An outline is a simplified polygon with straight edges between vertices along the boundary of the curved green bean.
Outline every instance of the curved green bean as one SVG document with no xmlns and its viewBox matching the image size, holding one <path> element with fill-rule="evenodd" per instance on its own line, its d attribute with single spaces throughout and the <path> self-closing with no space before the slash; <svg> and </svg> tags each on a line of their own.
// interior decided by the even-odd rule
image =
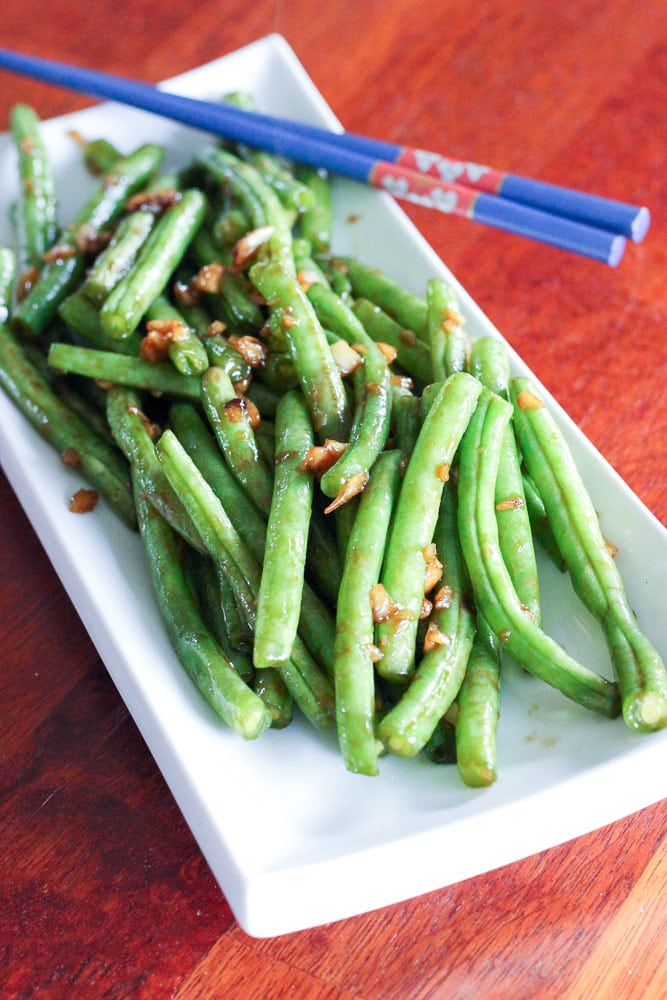
<svg viewBox="0 0 667 1000">
<path fill-rule="evenodd" d="M 617 715 L 620 707 L 617 686 L 577 662 L 535 624 L 515 592 L 500 553 L 494 499 L 494 488 L 503 436 L 512 412 L 511 405 L 485 388 L 461 445 L 459 468 L 459 535 L 477 606 L 504 648 L 525 668 L 581 705 L 609 716 Z"/>
<path fill-rule="evenodd" d="M 181 566 L 172 530 L 148 501 L 142 499 L 138 483 L 136 492 L 139 526 L 160 611 L 172 644 L 181 662 L 197 687 L 215 713 L 245 739 L 255 739 L 271 725 L 271 714 L 258 695 L 247 686 L 222 651 L 207 628 L 196 605 Z"/>
<path fill-rule="evenodd" d="M 554 420 L 527 379 L 513 379 L 510 392 L 515 405 L 515 420 L 524 460 L 544 502 L 548 517 L 575 588 L 583 602 L 602 624 L 610 651 L 620 689 L 625 722 L 632 730 L 651 731 L 667 726 L 667 670 L 657 651 L 640 628 L 630 607 L 621 576 L 601 532 L 596 511 L 576 467 L 568 447 Z"/>
</svg>

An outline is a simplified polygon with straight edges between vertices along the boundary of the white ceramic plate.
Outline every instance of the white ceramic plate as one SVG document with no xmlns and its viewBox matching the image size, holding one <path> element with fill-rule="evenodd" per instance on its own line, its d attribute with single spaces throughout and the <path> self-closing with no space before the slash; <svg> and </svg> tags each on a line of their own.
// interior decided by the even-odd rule
<svg viewBox="0 0 667 1000">
<path fill-rule="evenodd" d="M 321 735 L 300 722 L 248 744 L 220 726 L 200 699 L 172 653 L 153 601 L 140 543 L 102 504 L 91 516 L 70 515 L 65 502 L 79 483 L 2 395 L 0 399 L 0 460 L 36 531 L 181 808 L 241 926 L 252 936 L 271 936 L 350 916 L 451 884 L 570 839 L 661 799 L 667 791 L 667 732 L 639 738 L 617 721 L 611 722 L 587 713 L 531 677 L 508 670 L 504 686 L 499 741 L 499 780 L 483 792 L 463 787 L 454 769 L 394 758 L 384 758 L 379 778 L 358 776 L 345 772 L 332 734 Z M 601 515 L 604 531 L 620 548 L 618 561 L 640 622 L 664 655 L 667 645 L 664 596 L 667 591 L 667 533 L 554 403 L 554 411 L 566 432 Z M 339 127 L 283 39 L 272 36 L 168 83 L 170 90 L 215 99 L 229 89 L 252 89 L 262 110 Z M 389 197 L 353 183 L 336 183 L 336 250 L 356 254 L 421 292 L 429 276 L 453 278 Z M 207 137 L 145 114 L 109 104 L 45 123 L 45 131 L 60 181 L 62 219 L 68 219 L 93 183 L 79 166 L 80 154 L 66 133 L 75 128 L 88 137 L 107 136 L 125 150 L 147 140 L 165 143 L 171 165 L 186 163 Z M 597 627 L 573 599 L 566 579 L 544 564 L 545 626 L 575 655 L 605 674 L 610 670 Z M 8 242 L 7 209 L 15 194 L 15 156 L 8 138 L 0 137 L 0 241 Z M 460 299 L 472 334 L 498 333 L 461 288 Z M 525 366 L 513 354 L 515 373 L 526 374 Z"/>
</svg>

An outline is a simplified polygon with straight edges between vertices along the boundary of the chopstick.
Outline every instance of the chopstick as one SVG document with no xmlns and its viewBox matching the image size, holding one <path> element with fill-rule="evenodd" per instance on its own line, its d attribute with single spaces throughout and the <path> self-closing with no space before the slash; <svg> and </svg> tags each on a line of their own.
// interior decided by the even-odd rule
<svg viewBox="0 0 667 1000">
<path fill-rule="evenodd" d="M 339 134 L 302 123 L 297 123 L 230 106 L 180 96 L 138 81 L 0 48 L 0 68 L 145 110 L 247 145 L 264 148 L 310 166 L 323 168 L 381 188 L 396 198 L 477 221 L 615 266 L 622 260 L 628 230 L 635 240 L 644 235 L 650 218 L 647 210 L 472 165 L 460 170 L 460 162 L 407 147 L 396 146 L 348 133 Z M 584 222 L 565 216 L 566 207 L 580 212 L 583 201 L 587 207 L 588 219 Z M 542 198 L 542 206 L 537 208 L 521 202 L 520 197 Z M 561 211 L 557 215 L 548 203 L 556 191 Z M 446 172 L 457 173 L 460 183 L 442 178 Z M 593 215 L 607 223 L 588 224 Z M 602 207 L 606 215 L 594 215 Z"/>
</svg>

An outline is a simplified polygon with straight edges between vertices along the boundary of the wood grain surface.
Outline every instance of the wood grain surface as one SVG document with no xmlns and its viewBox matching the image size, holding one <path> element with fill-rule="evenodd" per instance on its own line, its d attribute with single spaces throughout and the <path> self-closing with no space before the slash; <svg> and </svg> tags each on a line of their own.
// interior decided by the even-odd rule
<svg viewBox="0 0 667 1000">
<path fill-rule="evenodd" d="M 658 999 L 667 996 L 667 804 L 663 802 L 605 828 L 495 872 L 387 909 L 281 938 L 253 941 L 236 923 L 158 771 L 4 477 L 0 476 L 0 995 L 6 1000 L 77 998 L 207 1000 L 465 1000 Z M 667 6 L 623 0 L 440 2 L 411 0 L 248 2 L 183 3 L 26 0 L 0 8 L 0 44 L 152 81 L 193 68 L 274 30 L 284 34 L 345 127 L 651 206 L 651 233 L 615 269 L 416 207 L 408 214 L 494 322 L 643 501 L 664 523 L 667 518 L 666 434 L 667 228 Z M 11 104 L 28 100 L 44 118 L 88 105 L 84 98 L 0 72 L 0 115 L 4 129 Z"/>
</svg>

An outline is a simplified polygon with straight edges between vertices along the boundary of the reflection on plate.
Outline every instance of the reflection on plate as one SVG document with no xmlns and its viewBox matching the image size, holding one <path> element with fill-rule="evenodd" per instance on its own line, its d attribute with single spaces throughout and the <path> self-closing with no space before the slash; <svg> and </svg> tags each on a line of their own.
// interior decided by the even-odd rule
<svg viewBox="0 0 667 1000">
<path fill-rule="evenodd" d="M 662 798 L 667 791 L 667 732 L 640 738 L 614 722 L 588 714 L 536 680 L 509 668 L 505 678 L 499 739 L 499 780 L 493 788 L 479 792 L 462 786 L 454 769 L 385 757 L 378 779 L 346 773 L 333 734 L 319 734 L 300 722 L 248 744 L 220 726 L 192 688 L 169 647 L 156 608 L 146 596 L 150 588 L 139 540 L 100 506 L 92 516 L 74 518 L 65 507 L 75 480 L 3 396 L 0 400 L 0 459 L 48 554 L 165 777 L 242 927 L 253 936 L 269 936 L 328 922 L 433 890 L 526 856 L 604 824 Z M 663 654 L 667 648 L 667 625 L 662 604 L 667 588 L 667 534 L 554 403 L 602 518 L 604 532 L 620 547 L 618 561 L 640 622 Z M 335 121 L 282 38 L 272 36 L 168 83 L 169 89 L 214 100 L 231 88 L 252 90 L 265 111 L 336 127 Z M 421 292 L 430 276 L 453 278 L 389 198 L 353 182 L 336 182 L 336 250 L 358 255 Z M 104 105 L 44 124 L 60 183 L 62 219 L 70 217 L 91 182 L 80 166 L 80 155 L 67 133 L 74 128 L 89 138 L 107 136 L 125 151 L 144 141 L 162 142 L 169 150 L 169 166 L 183 164 L 210 141 L 202 134 L 117 105 Z M 610 670 L 597 626 L 573 598 L 566 579 L 544 564 L 545 627 L 574 654 L 602 673 Z M 14 155 L 9 139 L 1 137 L 0 241 L 9 242 L 8 207 L 13 197 Z M 460 299 L 472 335 L 498 334 L 461 288 Z M 525 366 L 512 354 L 516 374 L 526 374 Z"/>
</svg>

